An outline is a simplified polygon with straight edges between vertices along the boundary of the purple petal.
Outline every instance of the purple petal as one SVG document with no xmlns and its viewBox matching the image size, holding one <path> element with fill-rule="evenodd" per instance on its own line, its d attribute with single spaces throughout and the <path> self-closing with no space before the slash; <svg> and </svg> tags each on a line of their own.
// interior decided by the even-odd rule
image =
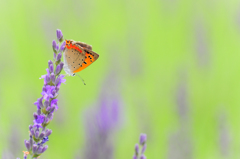
<svg viewBox="0 0 240 159">
<path fill-rule="evenodd" d="M 53 72 L 54 68 L 53 62 L 50 60 L 48 62 L 48 67 L 50 72 Z"/>
<path fill-rule="evenodd" d="M 137 143 L 135 146 L 135 153 L 138 154 L 139 154 L 139 145 Z"/>
<path fill-rule="evenodd" d="M 60 65 L 57 65 L 55 73 L 56 73 L 57 76 L 61 71 Z"/>
<path fill-rule="evenodd" d="M 142 153 L 143 154 L 145 152 L 147 144 L 144 144 L 142 148 L 141 154 Z"/>
<path fill-rule="evenodd" d="M 57 44 L 55 40 L 53 40 L 52 44 L 53 50 L 57 50 L 56 49 Z"/>
<path fill-rule="evenodd" d="M 66 44 L 66 41 L 64 41 L 61 46 L 60 49 L 61 53 L 64 49 Z"/>
<path fill-rule="evenodd" d="M 53 84 L 54 82 L 55 84 L 55 78 L 56 78 L 54 73 L 51 73 L 50 78 Z"/>
<path fill-rule="evenodd" d="M 34 143 L 32 150 L 33 154 L 36 154 L 37 152 L 37 148 L 39 147 L 35 144 Z"/>
<path fill-rule="evenodd" d="M 61 42 L 63 38 L 63 35 L 60 29 L 57 29 L 56 34 L 57 32 L 57 39 Z"/>
<path fill-rule="evenodd" d="M 143 153 L 140 157 L 140 159 L 146 159 L 145 155 Z"/>
<path fill-rule="evenodd" d="M 56 76 L 57 75 L 62 71 L 64 63 L 62 62 L 58 65 L 57 66 L 55 74 L 56 72 Z"/>
<path fill-rule="evenodd" d="M 56 61 L 60 61 L 62 56 L 62 53 L 59 53 L 57 56 Z"/>
<path fill-rule="evenodd" d="M 147 135 L 142 133 L 140 136 L 139 142 L 141 145 L 145 145 L 143 144 L 145 143 L 147 139 Z"/>
<path fill-rule="evenodd" d="M 25 140 L 25 142 L 24 140 L 25 146 L 27 148 L 28 152 L 31 148 L 29 141 Z"/>
<path fill-rule="evenodd" d="M 53 130 L 47 129 L 45 133 L 46 138 L 47 137 L 51 135 L 52 131 Z"/>
<path fill-rule="evenodd" d="M 48 147 L 49 146 L 45 145 L 42 150 L 42 153 L 46 151 L 48 148 Z"/>
<path fill-rule="evenodd" d="M 58 103 L 58 99 L 53 99 L 51 102 L 51 106 L 55 105 L 55 107 Z"/>
<path fill-rule="evenodd" d="M 39 139 L 43 139 L 44 135 L 45 137 L 45 132 L 41 132 L 40 136 L 39 134 Z"/>
<path fill-rule="evenodd" d="M 38 150 L 38 154 L 41 154 L 42 152 L 43 146 L 39 146 Z"/>
</svg>

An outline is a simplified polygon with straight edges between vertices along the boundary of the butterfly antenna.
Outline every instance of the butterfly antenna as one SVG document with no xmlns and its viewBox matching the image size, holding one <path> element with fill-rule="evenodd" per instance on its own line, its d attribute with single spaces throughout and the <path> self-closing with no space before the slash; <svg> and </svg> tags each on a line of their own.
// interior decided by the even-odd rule
<svg viewBox="0 0 240 159">
<path fill-rule="evenodd" d="M 81 75 L 75 74 L 76 75 L 81 79 L 84 85 L 86 85 L 86 84 L 82 78 L 79 76 Z"/>
</svg>

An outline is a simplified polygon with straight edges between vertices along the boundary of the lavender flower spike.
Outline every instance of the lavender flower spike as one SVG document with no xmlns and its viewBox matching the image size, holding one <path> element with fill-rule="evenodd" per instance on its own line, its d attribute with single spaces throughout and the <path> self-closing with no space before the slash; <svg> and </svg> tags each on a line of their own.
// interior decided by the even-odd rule
<svg viewBox="0 0 240 159">
<path fill-rule="evenodd" d="M 63 42 L 63 45 L 60 44 L 63 40 L 63 35 L 60 29 L 57 30 L 57 35 L 58 43 L 54 40 L 53 39 L 52 45 L 54 52 L 54 58 L 53 56 L 55 63 L 50 60 L 48 62 L 47 74 L 44 75 L 40 78 L 44 79 L 44 82 L 41 94 L 42 96 L 33 104 L 37 106 L 37 110 L 33 115 L 34 119 L 33 121 L 33 125 L 29 125 L 29 140 L 25 140 L 24 143 L 27 150 L 28 151 L 23 151 L 24 153 L 24 159 L 26 159 L 29 154 L 31 158 L 34 159 L 38 158 L 40 155 L 46 151 L 48 147 L 46 144 L 49 140 L 49 136 L 51 135 L 52 131 L 52 130 L 46 128 L 53 118 L 53 115 L 58 107 L 58 99 L 56 99 L 59 93 L 59 91 L 61 84 L 65 82 L 64 75 L 60 74 L 63 68 L 63 64 L 61 61 L 62 51 L 64 48 L 65 44 Z M 59 46 L 61 46 L 61 50 L 59 50 Z M 56 60 L 57 57 L 57 62 Z"/>
<path fill-rule="evenodd" d="M 139 146 L 137 143 L 135 146 L 135 153 L 133 157 L 133 159 L 146 159 L 146 155 L 145 157 L 144 153 L 146 149 L 146 145 L 147 135 L 142 133 L 140 136 L 139 143 L 141 147 L 141 151 L 140 152 L 142 153 L 139 153 Z"/>
</svg>

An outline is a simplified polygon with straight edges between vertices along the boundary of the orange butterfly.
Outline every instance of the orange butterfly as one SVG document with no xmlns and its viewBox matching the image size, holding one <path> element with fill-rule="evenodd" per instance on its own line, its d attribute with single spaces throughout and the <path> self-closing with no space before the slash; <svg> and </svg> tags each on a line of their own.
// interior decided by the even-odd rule
<svg viewBox="0 0 240 159">
<path fill-rule="evenodd" d="M 87 67 L 91 64 L 98 59 L 99 55 L 96 53 L 92 51 L 92 47 L 89 45 L 82 42 L 78 42 L 71 40 L 66 40 L 66 43 L 65 48 L 63 53 L 64 65 L 64 69 L 67 74 L 74 76 L 75 74 L 76 73 L 81 71 Z"/>
</svg>

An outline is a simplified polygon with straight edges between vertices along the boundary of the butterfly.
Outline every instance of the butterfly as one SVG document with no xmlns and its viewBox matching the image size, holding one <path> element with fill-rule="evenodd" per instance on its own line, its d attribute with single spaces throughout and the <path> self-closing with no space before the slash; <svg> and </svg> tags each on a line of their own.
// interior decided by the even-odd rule
<svg viewBox="0 0 240 159">
<path fill-rule="evenodd" d="M 78 42 L 71 40 L 65 40 L 66 42 L 65 48 L 63 52 L 63 56 L 64 64 L 63 68 L 68 75 L 74 76 L 75 74 L 76 73 L 81 71 L 86 68 L 99 58 L 99 55 L 96 53 L 92 51 L 92 46 L 82 42 Z"/>
</svg>

